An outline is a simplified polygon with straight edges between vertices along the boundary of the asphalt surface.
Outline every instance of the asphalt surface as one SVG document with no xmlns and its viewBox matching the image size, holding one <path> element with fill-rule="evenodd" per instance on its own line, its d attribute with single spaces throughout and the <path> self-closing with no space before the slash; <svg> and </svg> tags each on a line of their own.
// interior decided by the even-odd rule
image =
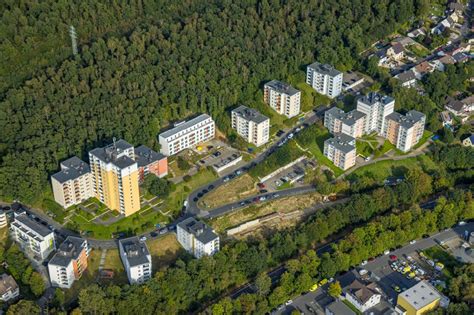
<svg viewBox="0 0 474 315">
<path fill-rule="evenodd" d="M 388 299 L 394 299 L 391 301 L 396 302 L 397 294 L 391 287 L 393 283 L 408 288 L 417 282 L 414 280 L 410 280 L 398 273 L 391 270 L 389 255 L 395 255 L 399 258 L 403 258 L 417 251 L 426 249 L 436 245 L 445 240 L 451 239 L 452 237 L 459 236 L 463 237 L 466 230 L 470 232 L 474 230 L 474 221 L 463 226 L 459 226 L 439 232 L 425 239 L 419 239 L 413 244 L 408 244 L 401 248 L 393 251 L 388 255 L 384 255 L 376 258 L 363 266 L 358 266 L 357 269 L 365 269 L 374 274 L 381 279 L 376 283 L 382 288 Z M 323 308 L 333 300 L 326 294 L 327 284 L 314 292 L 309 292 L 294 298 L 292 303 L 284 308 L 271 314 L 290 314 L 295 309 L 305 314 L 311 314 L 308 305 L 315 309 L 325 309 Z M 343 285 L 348 283 L 347 279 L 353 279 L 353 271 L 350 271 L 336 278 Z"/>
</svg>

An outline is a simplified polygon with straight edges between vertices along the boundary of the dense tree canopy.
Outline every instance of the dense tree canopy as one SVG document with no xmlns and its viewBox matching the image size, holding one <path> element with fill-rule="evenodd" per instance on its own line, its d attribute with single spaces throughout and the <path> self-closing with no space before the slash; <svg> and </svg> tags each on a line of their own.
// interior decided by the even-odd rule
<svg viewBox="0 0 474 315">
<path fill-rule="evenodd" d="M 89 0 L 68 2 L 46 1 L 40 5 L 33 1 L 7 1 L 2 3 L 3 13 L 0 29 L 5 35 L 0 45 L 2 73 L 16 74 L 2 89 L 13 87 L 0 96 L 0 196 L 30 202 L 39 196 L 47 183 L 47 176 L 58 169 L 58 162 L 72 155 L 85 156 L 86 151 L 115 137 L 123 137 L 134 144 L 142 143 L 157 148 L 157 133 L 170 122 L 203 111 L 210 113 L 224 132 L 229 130 L 229 117 L 226 110 L 240 103 L 252 104 L 261 101 L 262 96 L 259 90 L 263 81 L 274 79 L 286 80 L 315 59 L 333 64 L 341 70 L 351 69 L 358 61 L 358 53 L 375 40 L 382 38 L 421 10 L 414 0 L 300 1 L 253 0 L 243 1 L 135 1 L 118 4 L 116 0 L 105 3 Z M 80 54 L 63 60 L 67 45 L 67 27 L 69 23 L 76 25 L 80 38 Z M 44 66 L 48 68 L 29 73 L 25 69 L 38 69 Z M 53 52 L 52 57 L 43 51 Z"/>
</svg>

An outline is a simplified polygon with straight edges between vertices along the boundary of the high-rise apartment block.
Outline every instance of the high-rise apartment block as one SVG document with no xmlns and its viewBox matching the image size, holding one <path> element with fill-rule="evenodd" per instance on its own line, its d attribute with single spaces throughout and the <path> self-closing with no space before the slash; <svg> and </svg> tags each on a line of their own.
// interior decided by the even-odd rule
<svg viewBox="0 0 474 315">
<path fill-rule="evenodd" d="M 122 262 L 126 270 L 128 279 L 130 284 L 140 284 L 150 279 L 152 275 L 152 261 L 151 256 L 145 243 L 139 240 L 137 236 L 125 239 L 119 240 L 119 250 Z"/>
<path fill-rule="evenodd" d="M 200 143 L 213 139 L 215 135 L 215 124 L 212 118 L 206 114 L 201 115 L 188 121 L 177 124 L 176 123 L 174 128 L 164 132 L 159 135 L 159 142 L 161 146 L 160 152 L 167 156 L 173 155 L 185 149 L 190 148 Z"/>
<path fill-rule="evenodd" d="M 277 80 L 272 80 L 264 85 L 264 99 L 265 103 L 269 104 L 275 111 L 290 118 L 298 115 L 300 111 L 301 93 L 300 91 L 285 83 Z"/>
<path fill-rule="evenodd" d="M 391 97 L 374 92 L 370 92 L 369 94 L 358 99 L 357 104 L 357 111 L 364 113 L 366 115 L 365 122 L 365 129 L 364 133 L 367 134 L 371 133 L 375 131 L 380 135 L 382 135 L 384 130 L 385 118 L 394 111 L 395 100 Z"/>
<path fill-rule="evenodd" d="M 61 171 L 51 176 L 51 178 L 53 193 L 56 202 L 65 208 L 78 204 L 87 199 L 93 196 L 92 180 L 89 165 L 75 156 L 64 161 L 60 165 Z"/>
<path fill-rule="evenodd" d="M 327 139 L 324 143 L 324 155 L 330 160 L 338 167 L 344 170 L 348 169 L 355 165 L 356 157 L 356 144 L 354 138 L 345 134 L 339 133 L 335 134 L 333 138 Z"/>
<path fill-rule="evenodd" d="M 195 256 L 196 258 L 200 258 L 205 255 L 212 255 L 219 251 L 219 236 L 208 226 L 192 217 L 191 217 L 177 224 L 177 239 L 184 249 Z"/>
<path fill-rule="evenodd" d="M 323 64 L 316 62 L 307 67 L 306 83 L 310 85 L 319 93 L 327 96 L 331 98 L 335 98 L 341 93 L 342 89 L 343 77 L 343 73 L 337 70 L 332 66 L 327 64 Z"/>
<path fill-rule="evenodd" d="M 243 137 L 246 141 L 255 145 L 258 147 L 268 142 L 269 138 L 270 124 L 269 118 L 263 115 L 256 110 L 247 107 L 242 105 L 235 109 L 231 111 L 232 124 L 232 128 L 236 130 L 239 135 Z"/>
<path fill-rule="evenodd" d="M 135 159 L 138 165 L 139 176 L 140 182 L 143 182 L 145 176 L 149 174 L 153 174 L 158 177 L 163 178 L 168 174 L 168 166 L 167 157 L 160 153 L 158 153 L 147 147 L 142 145 L 134 149 Z"/>
<path fill-rule="evenodd" d="M 324 126 L 328 128 L 329 132 L 333 134 L 341 133 L 345 134 L 354 138 L 360 137 L 364 135 L 365 127 L 365 123 L 366 115 L 356 110 L 353 110 L 347 113 L 337 107 L 333 107 L 325 112 Z"/>
<path fill-rule="evenodd" d="M 119 211 L 123 215 L 128 216 L 140 210 L 139 178 L 138 164 L 134 159 L 134 147 L 122 139 L 108 146 L 101 148 L 96 148 L 89 152 L 90 168 L 91 166 L 93 188 L 95 197 L 105 204 L 110 209 Z"/>
<path fill-rule="evenodd" d="M 22 213 L 20 214 L 16 214 L 14 220 L 10 226 L 10 235 L 19 245 L 24 253 L 38 261 L 42 261 L 48 257 L 50 253 L 56 249 L 54 233 L 45 226 L 38 223 L 26 215 L 26 213 Z"/>
<path fill-rule="evenodd" d="M 406 115 L 402 115 L 396 112 L 394 112 L 387 116 L 383 135 L 386 138 L 400 150 L 404 152 L 408 151 L 419 142 L 423 135 L 426 117 L 424 114 L 415 110 L 411 110 Z"/>
<path fill-rule="evenodd" d="M 90 251 L 87 240 L 81 238 L 69 236 L 59 247 L 59 248 L 48 264 L 48 270 L 50 279 L 52 286 L 56 286 L 62 288 L 70 288 L 74 282 L 76 280 L 80 279 L 83 273 L 88 267 L 88 257 Z"/>
</svg>

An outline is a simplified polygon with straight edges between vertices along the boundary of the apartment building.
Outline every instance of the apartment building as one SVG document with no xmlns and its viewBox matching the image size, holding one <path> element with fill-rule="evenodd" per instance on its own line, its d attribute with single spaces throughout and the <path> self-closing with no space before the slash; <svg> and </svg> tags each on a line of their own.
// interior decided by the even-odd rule
<svg viewBox="0 0 474 315">
<path fill-rule="evenodd" d="M 70 288 L 74 282 L 76 280 L 80 279 L 83 273 L 88 267 L 88 257 L 90 251 L 87 240 L 76 237 L 68 236 L 64 242 L 60 245 L 58 250 L 49 262 L 48 265 L 48 270 L 50 279 L 52 286 L 63 288 Z"/>
<path fill-rule="evenodd" d="M 440 304 L 441 296 L 437 290 L 429 283 L 424 280 L 419 282 L 412 287 L 402 292 L 398 295 L 397 302 L 397 306 L 402 308 L 405 312 L 406 315 L 418 315 L 425 314 L 432 310 L 436 309 Z"/>
<path fill-rule="evenodd" d="M 89 165 L 77 157 L 75 156 L 62 162 L 60 165 L 61 170 L 53 175 L 51 177 L 52 188 L 55 201 L 64 208 L 67 208 L 80 203 L 85 200 L 93 196 L 92 180 Z"/>
<path fill-rule="evenodd" d="M 220 242 L 219 241 L 219 236 L 208 226 L 192 217 L 191 217 L 177 224 L 177 238 L 179 242 L 185 250 L 194 255 L 198 259 L 205 255 L 212 255 L 219 251 Z"/>
<path fill-rule="evenodd" d="M 213 139 L 215 135 L 215 124 L 212 118 L 206 114 L 201 114 L 201 115 L 188 121 L 175 124 L 175 127 L 169 130 L 164 132 L 159 135 L 159 142 L 161 146 L 160 152 L 167 156 L 173 155 L 187 148 L 193 147 L 200 143 Z"/>
<path fill-rule="evenodd" d="M 139 284 L 143 283 L 151 278 L 152 274 L 152 261 L 151 256 L 145 242 L 140 241 L 137 236 L 125 239 L 119 240 L 119 250 L 122 262 L 127 273 L 127 276 L 130 284 Z"/>
<path fill-rule="evenodd" d="M 255 145 L 258 147 L 268 142 L 269 140 L 270 122 L 269 118 L 263 115 L 255 109 L 252 109 L 242 105 L 235 109 L 231 111 L 232 128 L 236 130 L 238 134 L 246 140 L 246 141 Z"/>
<path fill-rule="evenodd" d="M 92 176 L 92 184 L 95 197 L 110 209 L 119 211 L 123 216 L 128 216 L 140 210 L 139 178 L 138 164 L 134 159 L 134 147 L 124 140 L 114 141 L 114 143 L 102 148 L 97 148 L 89 152 L 89 157 Z"/>
<path fill-rule="evenodd" d="M 405 115 L 394 112 L 387 116 L 384 128 L 383 136 L 387 139 L 399 149 L 404 152 L 408 151 L 419 142 L 423 135 L 426 117 L 424 114 L 414 110 L 411 110 Z"/>
<path fill-rule="evenodd" d="M 310 85 L 319 93 L 327 96 L 331 98 L 337 97 L 342 91 L 343 73 L 337 70 L 332 66 L 327 64 L 323 64 L 316 62 L 307 67 L 306 83 Z"/>
<path fill-rule="evenodd" d="M 346 288 L 344 289 L 345 293 L 345 297 L 347 301 L 348 301 L 357 308 L 357 310 L 363 313 L 380 303 L 381 299 L 381 293 L 382 291 L 374 282 L 364 283 L 356 279 Z"/>
<path fill-rule="evenodd" d="M 0 301 L 5 302 L 7 302 L 18 297 L 20 292 L 19 287 L 15 280 L 11 275 L 3 274 L 0 277 Z"/>
<path fill-rule="evenodd" d="M 286 116 L 290 118 L 300 114 L 301 93 L 300 91 L 285 83 L 277 80 L 272 80 L 264 85 L 264 101 L 273 109 L 278 113 Z"/>
<path fill-rule="evenodd" d="M 23 252 L 34 259 L 41 262 L 48 257 L 50 253 L 56 249 L 54 233 L 46 227 L 38 223 L 26 215 L 26 213 L 16 214 L 14 220 L 10 225 L 11 236 L 19 245 Z"/>
<path fill-rule="evenodd" d="M 324 122 L 324 126 L 328 128 L 329 132 L 333 134 L 342 133 L 352 137 L 357 138 L 363 136 L 365 132 L 365 123 L 366 115 L 363 113 L 356 110 L 353 110 L 347 113 L 337 107 L 333 107 L 325 112 Z"/>
<path fill-rule="evenodd" d="M 168 174 L 168 162 L 166 156 L 151 149 L 143 145 L 142 145 L 134 149 L 135 161 L 137 162 L 140 182 L 143 182 L 145 176 L 149 174 L 153 174 L 158 177 L 163 178 Z"/>
<path fill-rule="evenodd" d="M 364 113 L 366 115 L 364 133 L 368 134 L 376 131 L 379 135 L 383 134 L 386 117 L 390 114 L 394 112 L 395 100 L 391 97 L 374 92 L 370 92 L 370 93 L 358 99 L 357 104 L 357 111 Z"/>
<path fill-rule="evenodd" d="M 342 133 L 336 133 L 333 138 L 327 139 L 324 143 L 324 155 L 330 160 L 338 167 L 344 170 L 346 170 L 355 165 L 356 159 L 356 152 L 355 139 L 352 137 Z"/>
</svg>

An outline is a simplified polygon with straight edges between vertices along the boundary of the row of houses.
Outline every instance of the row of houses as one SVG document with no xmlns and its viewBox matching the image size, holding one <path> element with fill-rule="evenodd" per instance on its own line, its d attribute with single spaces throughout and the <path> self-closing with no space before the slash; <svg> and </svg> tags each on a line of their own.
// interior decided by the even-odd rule
<svg viewBox="0 0 474 315">
<path fill-rule="evenodd" d="M 330 159 L 335 165 L 344 170 L 345 170 L 355 165 L 356 155 L 355 139 L 374 132 L 390 141 L 398 149 L 404 152 L 408 152 L 411 148 L 417 144 L 422 137 L 426 118 L 424 114 L 414 110 L 409 111 L 404 115 L 394 112 L 395 100 L 391 97 L 372 92 L 357 100 L 357 108 L 347 113 L 336 107 L 334 107 L 325 112 L 324 125 L 334 137 L 326 140 L 324 144 L 324 155 Z"/>
</svg>

